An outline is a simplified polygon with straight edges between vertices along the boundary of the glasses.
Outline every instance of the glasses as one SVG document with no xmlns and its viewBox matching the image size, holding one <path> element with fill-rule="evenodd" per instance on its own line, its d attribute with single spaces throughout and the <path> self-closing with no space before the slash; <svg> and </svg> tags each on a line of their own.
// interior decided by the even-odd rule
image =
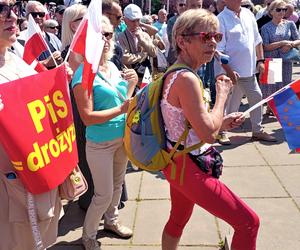
<svg viewBox="0 0 300 250">
<path fill-rule="evenodd" d="M 44 18 L 45 16 L 45 12 L 30 12 L 30 14 L 31 14 L 33 18 L 37 18 L 39 15 L 40 18 Z"/>
<path fill-rule="evenodd" d="M 284 12 L 288 11 L 287 10 L 287 8 L 276 8 L 275 11 L 278 12 L 278 13 L 283 11 Z"/>
<path fill-rule="evenodd" d="M 82 20 L 83 18 L 84 17 L 80 17 L 74 20 L 73 21 L 73 22 L 77 22 Z"/>
<path fill-rule="evenodd" d="M 63 15 L 65 10 L 61 10 L 57 12 L 60 13 L 58 14 Z"/>
<path fill-rule="evenodd" d="M 112 39 L 113 35 L 113 32 L 105 32 L 101 34 L 108 40 Z"/>
<path fill-rule="evenodd" d="M 178 6 L 181 7 L 185 7 L 187 5 L 184 3 L 179 3 Z"/>
<path fill-rule="evenodd" d="M 240 7 L 244 7 L 248 9 L 251 9 L 253 7 L 250 5 L 243 5 Z"/>
<path fill-rule="evenodd" d="M 0 2 L 0 18 L 2 19 L 6 19 L 10 17 L 11 13 L 11 12 L 15 6 L 14 5 L 10 5 L 2 4 Z"/>
<path fill-rule="evenodd" d="M 121 15 L 118 16 L 118 15 L 111 13 L 107 13 L 110 15 L 114 16 L 117 20 L 121 20 L 123 16 Z"/>
<path fill-rule="evenodd" d="M 183 34 L 181 35 L 184 36 L 196 36 L 200 37 L 201 41 L 205 43 L 212 40 L 213 37 L 214 39 L 217 43 L 221 41 L 223 36 L 223 34 L 218 32 L 198 32 L 200 33 Z"/>
<path fill-rule="evenodd" d="M 60 27 L 57 26 L 53 26 L 55 27 L 49 27 L 47 28 L 54 29 L 58 29 Z"/>
</svg>

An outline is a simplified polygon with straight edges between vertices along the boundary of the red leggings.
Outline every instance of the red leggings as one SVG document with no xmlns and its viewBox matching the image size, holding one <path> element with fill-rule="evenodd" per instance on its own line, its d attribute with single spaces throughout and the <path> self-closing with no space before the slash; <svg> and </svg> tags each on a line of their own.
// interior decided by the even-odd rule
<svg viewBox="0 0 300 250">
<path fill-rule="evenodd" d="M 215 216 L 225 221 L 233 227 L 235 232 L 234 233 L 232 241 L 232 249 L 237 250 L 256 250 L 256 241 L 259 225 L 259 219 L 255 212 L 247 205 L 225 185 L 217 179 L 201 171 L 192 161 L 187 155 L 186 158 L 186 167 L 184 171 L 184 178 L 182 186 L 179 181 L 182 165 L 183 167 L 182 161 L 183 157 L 176 158 L 176 179 L 171 181 L 171 166 L 166 167 L 163 171 L 170 184 L 171 208 L 170 216 L 165 228 L 166 233 L 173 237 L 179 238 L 182 234 L 184 228 L 192 214 L 194 205 L 195 203 Z"/>
</svg>

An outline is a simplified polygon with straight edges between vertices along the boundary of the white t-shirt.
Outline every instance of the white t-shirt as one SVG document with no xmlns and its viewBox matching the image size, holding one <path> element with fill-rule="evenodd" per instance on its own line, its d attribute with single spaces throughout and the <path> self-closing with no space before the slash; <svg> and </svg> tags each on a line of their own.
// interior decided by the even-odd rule
<svg viewBox="0 0 300 250">
<path fill-rule="evenodd" d="M 218 16 L 220 23 L 220 32 L 223 33 L 223 38 L 221 42 L 217 44 L 217 49 L 230 57 L 229 64 L 232 70 L 236 71 L 242 77 L 249 77 L 255 74 L 256 66 L 256 46 L 263 41 L 259 33 L 256 21 L 254 16 L 252 12 L 246 8 L 242 7 L 240 13 L 240 17 L 237 16 L 235 12 L 230 10 L 226 7 Z M 218 62 L 215 62 L 215 75 L 218 75 L 225 72 Z"/>
</svg>

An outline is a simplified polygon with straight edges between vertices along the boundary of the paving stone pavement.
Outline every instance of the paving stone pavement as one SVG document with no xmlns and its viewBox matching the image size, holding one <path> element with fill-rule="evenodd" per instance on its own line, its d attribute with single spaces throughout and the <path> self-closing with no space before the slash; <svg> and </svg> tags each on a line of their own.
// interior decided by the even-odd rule
<svg viewBox="0 0 300 250">
<path fill-rule="evenodd" d="M 232 145 L 228 146 L 222 146 L 216 145 L 221 152 L 224 159 L 224 168 L 221 180 L 227 185 L 257 212 L 261 221 L 257 244 L 257 250 L 300 250 L 300 154 L 291 153 L 286 143 L 280 126 L 276 119 L 264 117 L 264 124 L 266 131 L 271 133 L 278 138 L 278 142 L 274 143 L 254 142 L 250 140 L 251 134 L 249 118 L 242 127 L 230 133 Z M 120 220 L 134 230 L 134 236 L 127 240 L 118 239 L 102 231 L 103 221 L 99 226 L 98 240 L 102 242 L 102 250 L 157 250 L 161 249 L 160 243 L 161 233 L 168 216 L 170 207 L 168 183 L 160 173 L 150 173 L 143 171 L 129 171 L 126 175 L 126 185 L 129 198 L 124 208 L 120 210 Z M 233 233 L 229 225 L 211 215 L 199 207 L 195 207 L 194 212 L 185 230 L 180 243 L 180 250 L 218 250 L 220 242 Z M 56 244 L 49 250 L 78 250 L 83 249 L 80 240 L 85 212 L 78 207 L 77 202 L 70 202 L 64 206 L 66 215 L 61 219 L 59 229 L 59 237 Z M 294 68 L 294 78 L 299 77 L 300 68 L 298 64 Z M 248 104 L 244 102 L 240 109 L 246 110 Z"/>
</svg>

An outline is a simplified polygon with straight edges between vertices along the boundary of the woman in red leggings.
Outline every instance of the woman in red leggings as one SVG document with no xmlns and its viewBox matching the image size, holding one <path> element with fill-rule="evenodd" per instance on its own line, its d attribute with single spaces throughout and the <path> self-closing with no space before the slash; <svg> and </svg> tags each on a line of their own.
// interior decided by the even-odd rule
<svg viewBox="0 0 300 250">
<path fill-rule="evenodd" d="M 255 212 L 217 178 L 221 172 L 221 164 L 216 164 L 209 168 L 205 168 L 200 164 L 196 164 L 196 158 L 212 150 L 210 143 L 215 142 L 215 137 L 220 129 L 231 129 L 240 125 L 244 120 L 242 113 L 233 113 L 223 118 L 224 105 L 232 85 L 231 79 L 224 75 L 218 77 L 216 83 L 217 96 L 214 108 L 209 113 L 205 93 L 196 75 L 188 70 L 182 69 L 168 75 L 164 83 L 163 95 L 161 103 L 161 108 L 168 138 L 168 148 L 171 149 L 173 144 L 178 140 L 185 128 L 186 120 L 191 126 L 186 142 L 187 147 L 201 142 L 207 142 L 202 147 L 191 152 L 184 163 L 184 157 L 175 157 L 176 169 L 175 179 L 171 177 L 171 165 L 164 169 L 164 173 L 170 184 L 171 202 L 171 210 L 169 219 L 164 229 L 162 237 L 162 250 L 176 250 L 184 228 L 192 214 L 193 208 L 195 204 L 227 222 L 235 229 L 231 249 L 238 250 L 256 250 L 256 239 L 259 226 L 259 219 Z M 176 63 L 185 65 L 195 71 L 203 64 L 210 61 L 214 55 L 217 43 L 222 40 L 222 34 L 218 32 L 218 19 L 212 14 L 202 9 L 185 11 L 177 20 L 173 29 L 173 40 L 176 46 L 178 57 Z M 213 158 L 223 162 L 217 153 Z M 185 178 L 179 179 L 183 172 Z"/>
</svg>

